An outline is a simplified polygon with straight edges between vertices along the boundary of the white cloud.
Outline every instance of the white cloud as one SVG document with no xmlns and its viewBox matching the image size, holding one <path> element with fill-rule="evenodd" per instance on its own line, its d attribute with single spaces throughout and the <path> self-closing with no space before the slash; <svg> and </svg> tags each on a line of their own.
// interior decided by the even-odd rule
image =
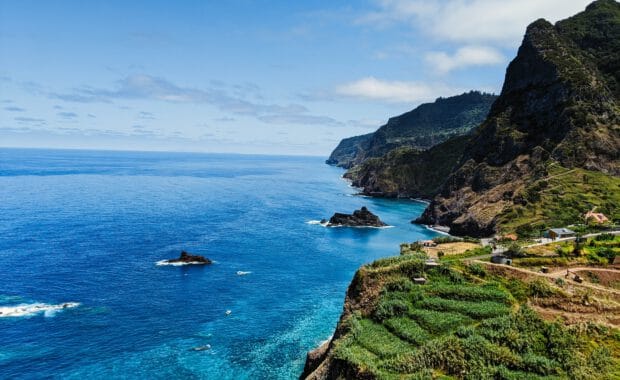
<svg viewBox="0 0 620 380">
<path fill-rule="evenodd" d="M 336 89 L 336 93 L 340 95 L 364 99 L 390 102 L 397 103 L 415 103 L 425 101 L 433 100 L 439 96 L 453 95 L 457 90 L 441 84 L 433 85 L 425 83 L 397 81 L 385 81 L 372 77 L 366 77 L 358 80 L 340 85 Z"/>
<path fill-rule="evenodd" d="M 539 18 L 544 18 L 552 22 L 568 17 L 583 10 L 592 0 L 448 0 L 433 2 L 414 0 L 378 0 L 378 10 L 366 14 L 358 19 L 358 22 L 371 25 L 384 26 L 396 23 L 408 23 L 426 34 L 441 40 L 469 43 L 494 42 L 513 46 L 519 43 L 528 24 Z"/>
<path fill-rule="evenodd" d="M 444 52 L 428 52 L 425 57 L 428 63 L 439 73 L 446 73 L 453 70 L 471 66 L 477 66 L 501 64 L 505 62 L 505 58 L 500 52 L 493 48 L 482 46 L 465 46 L 458 49 L 454 54 L 450 55 Z"/>
</svg>

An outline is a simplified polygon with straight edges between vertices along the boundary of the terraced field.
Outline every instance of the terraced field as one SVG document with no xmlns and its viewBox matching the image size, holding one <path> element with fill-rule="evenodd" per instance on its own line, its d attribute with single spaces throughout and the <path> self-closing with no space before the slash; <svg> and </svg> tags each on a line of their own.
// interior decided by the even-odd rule
<svg viewBox="0 0 620 380">
<path fill-rule="evenodd" d="M 426 379 L 437 378 L 514 379 L 559 378 L 586 379 L 617 378 L 620 361 L 620 337 L 617 331 L 592 325 L 571 327 L 545 321 L 527 305 L 528 298 L 553 296 L 557 291 L 545 282 L 524 283 L 518 280 L 508 280 L 488 273 L 478 264 L 441 267 L 425 271 L 422 259 L 405 256 L 398 259 L 386 260 L 361 269 L 363 283 L 381 287 L 375 307 L 353 312 L 343 323 L 344 334 L 334 342 L 334 358 L 354 368 L 355 377 L 389 379 Z M 423 285 L 416 285 L 410 280 L 415 276 L 424 276 L 428 281 Z"/>
</svg>

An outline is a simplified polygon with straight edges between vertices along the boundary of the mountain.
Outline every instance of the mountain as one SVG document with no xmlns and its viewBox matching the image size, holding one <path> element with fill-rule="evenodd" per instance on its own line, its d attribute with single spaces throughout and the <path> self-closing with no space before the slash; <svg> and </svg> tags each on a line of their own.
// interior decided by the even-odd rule
<svg viewBox="0 0 620 380">
<path fill-rule="evenodd" d="M 394 149 L 405 146 L 411 147 L 421 150 L 427 149 L 454 136 L 465 134 L 484 120 L 496 96 L 475 91 L 471 91 L 460 95 L 446 98 L 438 98 L 435 102 L 423 104 L 411 111 L 389 119 L 387 123 L 373 133 L 342 140 L 325 163 L 346 168 L 350 168 L 361 163 L 370 158 L 382 156 Z"/>
<path fill-rule="evenodd" d="M 353 186 L 361 188 L 363 194 L 376 197 L 417 198 L 431 199 L 436 195 L 440 187 L 449 175 L 463 153 L 465 147 L 470 138 L 467 134 L 453 137 L 444 142 L 434 146 L 427 150 L 421 150 L 410 147 L 404 147 L 393 149 L 384 156 L 368 159 L 361 164 L 349 169 L 343 176 L 351 181 Z"/>
<path fill-rule="evenodd" d="M 438 194 L 417 222 L 450 226 L 451 234 L 481 236 L 492 234 L 512 222 L 508 216 L 532 215 L 538 224 L 532 225 L 533 219 L 523 218 L 523 224 L 510 227 L 527 233 L 555 222 L 553 213 L 545 215 L 545 207 L 565 203 L 575 222 L 579 222 L 579 215 L 598 205 L 616 219 L 620 218 L 617 200 L 620 186 L 620 48 L 620 4 L 612 0 L 599 0 L 589 5 L 585 11 L 554 25 L 542 19 L 529 25 L 516 57 L 508 66 L 502 91 L 482 125 L 473 132 L 455 168 L 439 189 Z M 559 177 L 572 177 L 571 189 L 548 186 Z M 568 200 L 562 194 L 576 189 L 578 195 Z M 591 186 L 590 179 L 601 182 L 601 188 Z"/>
</svg>

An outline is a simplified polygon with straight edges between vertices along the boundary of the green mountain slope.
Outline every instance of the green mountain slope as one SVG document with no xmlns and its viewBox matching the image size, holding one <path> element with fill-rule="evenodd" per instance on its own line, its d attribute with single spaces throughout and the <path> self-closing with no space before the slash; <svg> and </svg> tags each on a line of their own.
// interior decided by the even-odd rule
<svg viewBox="0 0 620 380">
<path fill-rule="evenodd" d="M 415 109 L 396 117 L 390 118 L 388 122 L 373 133 L 342 140 L 325 163 L 350 168 L 361 163 L 370 158 L 382 156 L 393 149 L 405 146 L 423 150 L 445 141 L 451 137 L 464 134 L 476 127 L 484 120 L 496 96 L 475 91 L 471 91 L 460 95 L 446 98 L 438 98 L 435 102 L 420 105 Z"/>
</svg>

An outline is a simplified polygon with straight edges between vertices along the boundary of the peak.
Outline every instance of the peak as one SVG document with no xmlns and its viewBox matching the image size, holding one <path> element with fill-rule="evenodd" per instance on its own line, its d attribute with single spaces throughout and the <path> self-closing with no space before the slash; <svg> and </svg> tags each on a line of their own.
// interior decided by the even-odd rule
<svg viewBox="0 0 620 380">
<path fill-rule="evenodd" d="M 535 31 L 552 29 L 553 28 L 553 24 L 552 24 L 544 18 L 541 18 L 533 22 L 527 27 L 526 34 L 531 34 L 531 32 Z"/>
<path fill-rule="evenodd" d="M 620 10 L 620 3 L 614 0 L 596 0 L 588 5 L 586 8 L 586 12 L 591 11 L 602 9 L 613 9 Z"/>
</svg>

